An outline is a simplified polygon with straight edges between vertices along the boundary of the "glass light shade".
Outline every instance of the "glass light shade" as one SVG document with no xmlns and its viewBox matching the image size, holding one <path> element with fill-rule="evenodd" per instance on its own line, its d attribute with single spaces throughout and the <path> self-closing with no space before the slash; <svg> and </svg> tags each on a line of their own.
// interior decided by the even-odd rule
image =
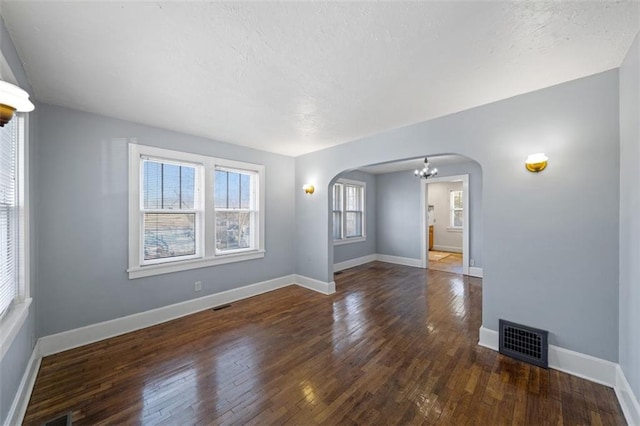
<svg viewBox="0 0 640 426">
<path fill-rule="evenodd" d="M 34 110 L 34 104 L 29 99 L 29 94 L 22 89 L 10 83 L 4 81 L 0 81 L 0 104 L 6 105 L 14 109 L 19 112 L 29 112 Z"/>
<path fill-rule="evenodd" d="M 543 153 L 535 153 L 537 154 L 532 154 L 528 156 L 527 160 L 525 162 L 525 166 L 527 170 L 538 173 L 546 168 L 548 160 L 548 157 Z"/>
</svg>

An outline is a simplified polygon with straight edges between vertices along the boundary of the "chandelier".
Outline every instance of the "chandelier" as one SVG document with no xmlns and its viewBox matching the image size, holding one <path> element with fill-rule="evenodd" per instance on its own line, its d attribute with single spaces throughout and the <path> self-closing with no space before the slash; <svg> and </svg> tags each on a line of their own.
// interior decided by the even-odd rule
<svg viewBox="0 0 640 426">
<path fill-rule="evenodd" d="M 430 165 L 428 161 L 427 157 L 425 157 L 424 162 L 424 167 L 421 169 L 416 169 L 414 172 L 414 176 L 422 178 L 427 179 L 430 177 L 436 176 L 438 172 L 437 168 L 431 169 L 429 167 Z"/>
</svg>

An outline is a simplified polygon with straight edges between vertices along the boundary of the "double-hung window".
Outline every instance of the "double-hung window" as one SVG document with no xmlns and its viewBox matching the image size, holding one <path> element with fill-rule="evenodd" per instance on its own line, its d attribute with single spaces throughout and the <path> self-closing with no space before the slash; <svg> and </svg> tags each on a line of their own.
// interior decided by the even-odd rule
<svg viewBox="0 0 640 426">
<path fill-rule="evenodd" d="M 257 245 L 255 229 L 258 222 L 257 196 L 256 192 L 258 175 L 255 171 L 231 169 L 222 167 L 216 167 L 215 174 L 214 204 L 216 223 L 216 254 L 231 253 L 248 249 Z"/>
<path fill-rule="evenodd" d="M 463 205 L 462 190 L 450 190 L 450 227 L 452 228 L 461 229 L 463 226 Z"/>
<path fill-rule="evenodd" d="M 18 120 L 14 119 L 0 129 L 0 317 L 6 313 L 16 297 L 18 293 L 17 252 L 17 225 L 18 221 L 17 194 L 17 178 Z"/>
<path fill-rule="evenodd" d="M 129 278 L 135 278 L 264 257 L 264 166 L 253 164 L 145 146 L 131 143 L 130 147 Z"/>
<path fill-rule="evenodd" d="M 202 240 L 199 232 L 202 225 L 203 207 L 199 196 L 202 170 L 202 165 L 194 163 L 178 162 L 153 157 L 141 156 L 143 178 L 141 188 L 141 200 L 140 221 L 142 225 L 143 246 L 142 265 L 163 263 L 169 260 L 176 261 L 196 258 L 201 255 Z"/>
<path fill-rule="evenodd" d="M 28 232 L 28 197 L 27 193 L 28 183 L 28 146 L 26 116 L 22 114 L 16 114 L 13 119 L 0 128 L 0 361 L 28 314 L 28 309 L 31 301 L 29 297 Z"/>
<path fill-rule="evenodd" d="M 365 190 L 366 186 L 364 182 L 340 179 L 333 186 L 333 238 L 335 244 L 339 244 L 351 242 L 362 241 L 366 239 L 365 224 Z"/>
</svg>

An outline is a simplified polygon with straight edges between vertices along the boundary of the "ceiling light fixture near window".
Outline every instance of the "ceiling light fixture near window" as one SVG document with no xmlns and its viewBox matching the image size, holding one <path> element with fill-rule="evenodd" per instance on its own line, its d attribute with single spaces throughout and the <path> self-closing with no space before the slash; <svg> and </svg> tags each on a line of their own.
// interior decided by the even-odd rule
<svg viewBox="0 0 640 426">
<path fill-rule="evenodd" d="M 430 170 L 430 164 L 428 161 L 427 157 L 425 157 L 424 162 L 424 167 L 421 169 L 416 169 L 414 172 L 414 176 L 422 178 L 427 179 L 430 177 L 437 176 L 438 172 L 437 168 Z"/>
<path fill-rule="evenodd" d="M 302 188 L 306 194 L 313 194 L 315 190 L 314 186 L 311 184 L 304 184 Z"/>
<path fill-rule="evenodd" d="M 525 162 L 525 168 L 531 172 L 539 173 L 547 167 L 548 157 L 543 153 L 535 153 L 537 154 L 532 154 L 528 156 L 527 160 Z"/>
<path fill-rule="evenodd" d="M 29 99 L 28 93 L 22 89 L 10 83 L 4 81 L 0 81 L 0 127 L 4 127 L 13 117 L 14 112 L 28 112 L 33 111 L 35 107 Z"/>
</svg>

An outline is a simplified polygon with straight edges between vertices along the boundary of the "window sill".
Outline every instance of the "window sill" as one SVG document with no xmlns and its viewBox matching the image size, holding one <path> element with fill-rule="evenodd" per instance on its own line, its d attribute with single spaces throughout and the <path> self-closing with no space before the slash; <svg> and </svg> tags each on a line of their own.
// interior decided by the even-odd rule
<svg viewBox="0 0 640 426">
<path fill-rule="evenodd" d="M 29 307 L 33 299 L 29 298 L 21 303 L 14 305 L 8 313 L 0 322 L 0 361 L 2 360 L 25 321 L 29 313 Z"/>
<path fill-rule="evenodd" d="M 132 267 L 127 270 L 129 274 L 129 279 L 133 279 L 175 272 L 224 264 L 264 258 L 265 254 L 265 250 L 256 250 L 254 251 L 223 255 L 219 255 L 214 258 L 204 258 L 182 261 L 171 262 L 142 266 Z"/>
<path fill-rule="evenodd" d="M 450 232 L 454 232 L 461 233 L 463 232 L 463 228 L 461 227 L 447 227 L 447 231 Z"/>
<path fill-rule="evenodd" d="M 333 245 L 334 243 L 334 246 L 347 244 L 354 243 L 362 242 L 366 241 L 366 236 L 362 236 L 364 237 L 357 237 L 347 238 L 339 240 L 334 240 Z"/>
</svg>

